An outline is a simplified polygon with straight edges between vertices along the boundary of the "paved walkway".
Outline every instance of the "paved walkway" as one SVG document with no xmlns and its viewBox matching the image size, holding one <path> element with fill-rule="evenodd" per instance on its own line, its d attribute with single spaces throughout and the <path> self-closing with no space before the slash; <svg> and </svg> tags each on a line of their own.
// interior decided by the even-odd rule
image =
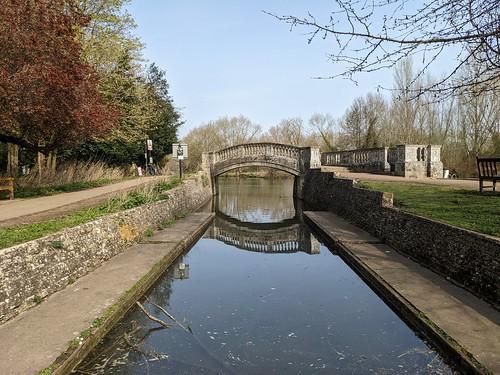
<svg viewBox="0 0 500 375">
<path fill-rule="evenodd" d="M 488 304 L 463 289 L 458 287 L 436 274 L 403 256 L 363 230 L 347 222 L 335 214 L 327 212 L 306 212 L 305 215 L 310 219 L 329 237 L 334 241 L 340 243 L 345 252 L 346 257 L 368 272 L 373 273 L 388 285 L 383 293 L 392 300 L 395 298 L 425 314 L 429 319 L 450 336 L 471 354 L 475 359 L 495 373 L 500 374 L 500 313 Z"/>
<path fill-rule="evenodd" d="M 52 364 L 55 359 L 68 348 L 68 343 L 80 333 L 90 327 L 93 320 L 101 316 L 106 309 L 112 305 L 144 276 L 152 271 L 155 265 L 167 258 L 171 261 L 188 246 L 188 242 L 203 230 L 213 217 L 212 213 L 193 213 L 150 238 L 150 243 L 138 244 L 116 256 L 94 271 L 79 279 L 75 283 L 52 295 L 39 305 L 16 317 L 0 327 L 0 374 L 35 374 Z"/>
<path fill-rule="evenodd" d="M 94 206 L 105 201 L 114 195 L 137 188 L 139 186 L 164 179 L 164 176 L 157 176 L 153 177 L 145 177 L 128 180 L 95 188 L 43 197 L 8 200 L 0 200 L 0 227 L 9 227 L 27 223 L 37 222 L 60 216 L 76 210 Z"/>
<path fill-rule="evenodd" d="M 408 178 L 397 176 L 385 175 L 381 174 L 361 173 L 349 172 L 344 168 L 323 166 L 320 170 L 327 172 L 336 172 L 339 176 L 348 178 L 357 179 L 361 181 L 388 182 L 400 182 L 422 184 L 430 185 L 447 186 L 459 189 L 475 190 L 479 190 L 479 184 L 477 180 L 471 179 L 445 179 L 423 178 L 425 179 Z"/>
</svg>

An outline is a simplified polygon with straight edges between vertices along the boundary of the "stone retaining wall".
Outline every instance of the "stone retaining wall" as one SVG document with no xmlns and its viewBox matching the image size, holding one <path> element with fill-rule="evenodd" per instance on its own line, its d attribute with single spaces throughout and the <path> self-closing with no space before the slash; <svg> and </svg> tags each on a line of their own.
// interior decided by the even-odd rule
<svg viewBox="0 0 500 375">
<path fill-rule="evenodd" d="M 0 324 L 37 303 L 43 298 L 57 291 L 93 270 L 142 237 L 148 228 L 156 229 L 165 220 L 173 219 L 178 214 L 195 210 L 210 199 L 212 195 L 209 180 L 201 174 L 187 180 L 180 186 L 168 191 L 168 199 L 103 217 L 91 222 L 61 231 L 42 238 L 8 248 L 0 250 Z"/>
<path fill-rule="evenodd" d="M 463 229 L 399 210 L 393 207 L 392 194 L 358 188 L 353 180 L 336 178 L 330 173 L 311 171 L 306 180 L 304 191 L 304 199 L 307 209 L 333 212 L 342 216 L 376 236 L 398 251 L 407 255 L 419 263 L 448 278 L 493 304 L 496 308 L 500 308 L 500 239 Z"/>
</svg>

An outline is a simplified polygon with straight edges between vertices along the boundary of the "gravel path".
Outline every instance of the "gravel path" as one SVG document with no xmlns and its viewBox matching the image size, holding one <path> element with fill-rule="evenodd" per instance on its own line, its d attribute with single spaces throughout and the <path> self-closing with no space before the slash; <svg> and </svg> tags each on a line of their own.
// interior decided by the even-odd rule
<svg viewBox="0 0 500 375">
<path fill-rule="evenodd" d="M 321 167 L 322 171 L 336 172 L 340 176 L 354 179 L 358 179 L 361 181 L 388 182 L 401 182 L 423 184 L 454 187 L 458 189 L 479 190 L 479 184 L 477 179 L 436 179 L 430 178 L 420 179 L 386 175 L 379 174 L 361 173 L 348 172 L 344 168 L 332 167 Z"/>
</svg>

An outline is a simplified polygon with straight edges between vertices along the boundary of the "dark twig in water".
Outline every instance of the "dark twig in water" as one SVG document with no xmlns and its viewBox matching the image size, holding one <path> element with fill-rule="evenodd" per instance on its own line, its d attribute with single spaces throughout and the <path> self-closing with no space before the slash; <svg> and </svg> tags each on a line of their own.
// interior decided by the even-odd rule
<svg viewBox="0 0 500 375">
<path fill-rule="evenodd" d="M 200 341 L 193 333 L 192 331 L 182 327 L 187 331 L 192 334 L 193 338 L 194 338 L 197 345 L 213 360 L 219 364 L 221 369 L 225 370 L 232 375 L 234 373 L 231 368 L 226 365 L 223 361 L 221 361 L 211 354 Z M 166 323 L 160 319 L 155 317 L 150 314 L 140 302 L 135 302 L 138 306 L 144 313 L 149 319 L 161 325 L 166 328 L 170 328 L 172 325 Z M 125 336 L 124 338 L 129 345 L 137 351 L 141 353 L 139 349 L 131 343 L 129 339 Z M 165 309 L 159 308 L 175 321 L 179 324 L 173 317 L 164 310 Z"/>
<path fill-rule="evenodd" d="M 161 306 L 152 302 L 146 297 L 145 300 L 150 304 L 154 306 L 160 310 L 168 317 L 176 323 L 183 329 L 187 332 L 193 334 L 193 333 L 190 327 L 188 326 L 187 328 L 182 324 L 171 314 L 165 309 Z"/>
<path fill-rule="evenodd" d="M 136 302 L 136 303 L 138 306 L 144 313 L 149 319 L 163 326 L 164 328 L 168 328 L 172 327 L 172 325 L 167 323 L 160 319 L 151 315 L 144 307 L 140 302 Z"/>
<path fill-rule="evenodd" d="M 132 343 L 130 340 L 129 336 L 125 333 L 123 334 L 123 338 L 127 345 L 133 349 L 133 350 L 141 352 L 138 350 L 137 345 Z"/>
</svg>

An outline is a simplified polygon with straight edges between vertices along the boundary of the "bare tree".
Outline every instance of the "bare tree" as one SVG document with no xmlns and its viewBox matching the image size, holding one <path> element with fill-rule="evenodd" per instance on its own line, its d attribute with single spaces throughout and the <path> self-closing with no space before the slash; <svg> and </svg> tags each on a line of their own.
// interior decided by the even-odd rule
<svg viewBox="0 0 500 375">
<path fill-rule="evenodd" d="M 290 118 L 281 120 L 279 124 L 270 128 L 265 138 L 270 141 L 280 143 L 294 145 L 299 146 L 303 146 L 306 138 L 306 133 L 303 121 L 301 118 L 295 117 L 297 118 Z"/>
<path fill-rule="evenodd" d="M 289 24 L 291 29 L 302 26 L 308 29 L 308 42 L 311 43 L 316 37 L 333 38 L 337 48 L 329 57 L 332 62 L 345 64 L 345 70 L 338 75 L 318 78 L 332 78 L 340 76 L 353 79 L 356 74 L 362 72 L 372 72 L 382 69 L 395 67 L 400 61 L 409 56 L 417 56 L 422 61 L 422 65 L 414 79 L 422 78 L 441 55 L 455 62 L 449 74 L 431 84 L 417 87 L 412 90 L 412 97 L 418 97 L 424 92 L 431 92 L 440 96 L 453 94 L 457 91 L 480 85 L 482 91 L 500 91 L 500 8 L 498 0 L 428 0 L 424 2 L 420 0 L 335 0 L 336 7 L 327 15 L 320 16 L 309 13 L 304 17 L 289 15 L 283 16 L 265 12 L 276 18 Z M 462 67 L 473 63 L 480 67 L 471 75 L 464 76 L 460 74 Z"/>
<path fill-rule="evenodd" d="M 329 114 L 323 114 L 315 113 L 309 120 L 309 125 L 313 128 L 313 133 L 317 132 L 321 139 L 320 145 L 321 143 L 322 145 L 321 149 L 323 149 L 326 151 L 332 151 L 336 149 L 335 145 L 335 132 L 336 122 L 334 118 Z"/>
<path fill-rule="evenodd" d="M 341 137 L 342 148 L 367 148 L 376 147 L 389 144 L 390 140 L 385 133 L 391 133 L 390 129 L 386 126 L 387 122 L 387 103 L 381 95 L 369 93 L 364 97 L 359 97 L 354 100 L 352 105 L 346 112 L 341 121 L 341 126 L 343 133 Z"/>
<path fill-rule="evenodd" d="M 228 147 L 244 143 L 255 142 L 260 134 L 261 130 L 260 125 L 254 123 L 244 116 L 236 117 L 222 117 L 218 119 L 199 126 L 191 130 L 183 140 L 190 145 L 190 156 L 186 163 L 189 170 L 196 170 L 199 166 L 201 162 L 201 156 L 204 151 L 216 151 Z"/>
<path fill-rule="evenodd" d="M 255 124 L 249 119 L 240 115 L 241 116 L 231 118 L 225 117 L 219 119 L 213 122 L 221 141 L 220 148 L 222 148 L 255 141 L 261 130 L 260 125 Z"/>
<path fill-rule="evenodd" d="M 458 98 L 459 105 L 458 109 L 460 134 L 466 153 L 469 158 L 473 158 L 484 151 L 485 145 L 491 140 L 492 136 L 498 128 L 500 120 L 500 104 L 499 95 L 495 93 L 491 93 L 480 95 L 476 95 L 465 93 Z"/>
<path fill-rule="evenodd" d="M 344 133 L 349 141 L 346 146 L 349 148 L 361 148 L 363 145 L 363 141 L 366 130 L 365 125 L 363 119 L 363 109 L 365 102 L 363 97 L 358 97 L 360 98 L 356 98 L 351 106 L 346 112 L 341 122 L 341 126 Z"/>
<path fill-rule="evenodd" d="M 411 59 L 402 59 L 397 65 L 394 71 L 394 89 L 392 97 L 392 113 L 391 118 L 392 122 L 391 126 L 392 130 L 399 142 L 411 143 L 416 141 L 417 131 L 416 127 L 417 121 L 418 110 L 421 105 L 421 98 L 413 101 L 410 100 L 413 91 L 420 86 L 420 80 L 415 79 L 413 71 L 413 64 Z"/>
</svg>

